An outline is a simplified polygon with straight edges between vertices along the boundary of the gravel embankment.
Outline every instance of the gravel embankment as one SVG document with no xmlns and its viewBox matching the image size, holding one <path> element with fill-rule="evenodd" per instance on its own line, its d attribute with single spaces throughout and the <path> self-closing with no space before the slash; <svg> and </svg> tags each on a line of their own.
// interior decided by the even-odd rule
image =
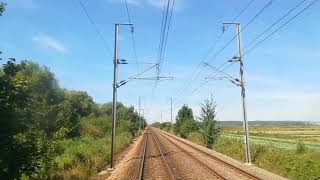
<svg viewBox="0 0 320 180">
<path fill-rule="evenodd" d="M 127 153 L 123 159 L 116 166 L 116 168 L 112 173 L 107 179 L 111 179 L 109 180 L 115 179 L 119 180 L 119 179 L 123 180 L 127 180 L 138 179 L 139 175 L 139 171 L 140 163 L 141 158 L 143 149 L 143 135 L 138 138 L 137 138 L 132 147 Z"/>
</svg>

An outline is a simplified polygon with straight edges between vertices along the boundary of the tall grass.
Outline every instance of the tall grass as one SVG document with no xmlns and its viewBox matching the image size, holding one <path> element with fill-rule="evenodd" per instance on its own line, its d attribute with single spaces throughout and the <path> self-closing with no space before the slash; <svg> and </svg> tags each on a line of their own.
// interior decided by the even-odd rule
<svg viewBox="0 0 320 180">
<path fill-rule="evenodd" d="M 87 179 L 91 176 L 96 174 L 103 169 L 107 167 L 108 163 L 110 163 L 111 135 L 106 118 L 100 118 L 87 119 L 83 119 L 81 123 L 80 132 L 81 136 L 76 138 L 70 139 L 65 139 L 57 141 L 56 144 L 57 151 L 59 155 L 55 157 L 54 162 L 55 162 L 55 166 L 49 174 L 50 179 Z M 120 152 L 124 148 L 128 145 L 133 137 L 131 133 L 127 130 L 121 130 L 117 129 L 116 148 L 116 153 Z"/>
<path fill-rule="evenodd" d="M 301 142 L 297 146 L 295 150 L 291 150 L 279 148 L 275 147 L 270 144 L 259 144 L 251 143 L 251 153 L 252 163 L 259 167 L 291 179 L 320 179 L 320 153 L 306 148 Z M 245 155 L 244 142 L 240 139 L 224 137 L 220 137 L 214 146 L 214 150 L 227 155 L 231 157 L 240 161 L 245 162 Z M 198 144 L 202 145 L 203 143 L 201 139 L 195 137 L 200 136 L 195 134 L 196 132 L 189 138 L 188 139 Z"/>
</svg>

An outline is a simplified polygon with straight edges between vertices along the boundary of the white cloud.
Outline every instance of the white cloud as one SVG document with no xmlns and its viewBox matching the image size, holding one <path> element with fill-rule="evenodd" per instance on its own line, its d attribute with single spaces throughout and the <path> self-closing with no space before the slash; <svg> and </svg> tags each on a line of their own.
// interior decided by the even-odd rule
<svg viewBox="0 0 320 180">
<path fill-rule="evenodd" d="M 39 44 L 40 45 L 44 47 L 52 49 L 61 53 L 67 53 L 68 51 L 64 45 L 60 42 L 52 37 L 45 35 L 38 35 L 40 36 L 36 36 L 32 38 L 32 41 Z"/>
</svg>

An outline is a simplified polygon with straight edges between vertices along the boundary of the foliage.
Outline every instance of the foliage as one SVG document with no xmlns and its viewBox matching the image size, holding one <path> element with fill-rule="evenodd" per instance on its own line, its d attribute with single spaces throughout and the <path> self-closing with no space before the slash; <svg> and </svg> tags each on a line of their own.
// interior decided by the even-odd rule
<svg viewBox="0 0 320 180">
<path fill-rule="evenodd" d="M 307 149 L 306 148 L 305 144 L 301 141 L 300 140 L 297 144 L 296 151 L 296 153 L 301 154 L 305 153 Z"/>
<path fill-rule="evenodd" d="M 171 124 L 172 123 L 168 122 L 159 123 L 161 122 L 156 122 L 150 125 L 152 126 L 168 132 L 171 132 Z"/>
<path fill-rule="evenodd" d="M 315 179 L 320 178 L 319 167 L 320 169 L 320 158 L 318 157 L 320 154 L 319 152 L 314 152 L 306 150 L 302 153 L 299 153 L 294 150 L 289 150 L 278 148 L 267 144 L 263 145 L 251 143 L 251 152 L 252 162 L 259 167 L 292 179 Z M 242 140 L 232 139 L 228 138 L 220 137 L 217 142 L 215 146 L 215 150 L 222 153 L 244 162 L 245 160 L 245 152 L 243 142 Z"/>
<path fill-rule="evenodd" d="M 205 141 L 204 141 L 202 133 L 196 132 L 191 132 L 188 137 L 187 139 L 190 141 L 194 142 L 202 146 L 206 146 L 205 143 Z"/>
<path fill-rule="evenodd" d="M 179 110 L 177 115 L 176 118 L 176 122 L 174 128 L 174 132 L 178 134 L 183 138 L 187 138 L 190 132 L 192 132 L 198 129 L 197 126 L 198 126 L 195 120 L 194 119 L 192 109 L 187 106 L 188 105 L 183 105 L 181 109 Z"/>
<path fill-rule="evenodd" d="M 217 125 L 217 123 L 215 119 L 216 117 L 216 103 L 214 102 L 212 96 L 211 99 L 206 99 L 204 103 L 205 104 L 201 104 L 201 111 L 199 119 L 202 121 L 201 126 L 201 131 L 203 138 L 205 142 L 206 147 L 212 149 L 213 145 L 216 141 L 218 137 L 220 130 L 220 129 Z"/>
<path fill-rule="evenodd" d="M 2 15 L 5 10 L 6 3 L 0 2 L 0 16 L 2 16 Z"/>
<path fill-rule="evenodd" d="M 23 61 L 16 63 L 15 59 L 10 58 L 6 63 L 2 64 L 0 71 L 0 153 L 0 177 L 7 179 L 21 179 L 19 178 L 45 179 L 50 178 L 52 174 L 56 178 L 64 178 L 64 173 L 72 171 L 77 167 L 81 167 L 82 172 L 78 172 L 79 176 L 75 174 L 67 178 L 79 178 L 86 177 L 100 168 L 107 158 L 111 132 L 111 114 L 112 112 L 111 103 L 100 105 L 96 104 L 86 92 L 78 91 L 69 91 L 61 88 L 58 83 L 53 73 L 46 67 L 42 67 L 37 64 L 30 61 Z M 132 138 L 137 134 L 139 121 L 143 127 L 146 125 L 145 120 L 137 114 L 133 107 L 127 108 L 118 102 L 117 121 L 117 150 L 119 150 L 129 143 Z"/>
<path fill-rule="evenodd" d="M 76 139 L 68 139 L 59 141 L 59 148 L 63 149 L 63 151 L 60 155 L 55 157 L 56 168 L 49 173 L 51 178 L 60 179 L 88 179 L 92 175 L 97 173 L 107 166 L 106 162 L 110 162 L 110 136 L 106 135 L 101 138 L 97 138 L 89 136 L 82 136 Z M 118 152 L 128 144 L 132 138 L 128 132 L 124 132 L 117 134 L 116 145 L 116 152 Z"/>
</svg>

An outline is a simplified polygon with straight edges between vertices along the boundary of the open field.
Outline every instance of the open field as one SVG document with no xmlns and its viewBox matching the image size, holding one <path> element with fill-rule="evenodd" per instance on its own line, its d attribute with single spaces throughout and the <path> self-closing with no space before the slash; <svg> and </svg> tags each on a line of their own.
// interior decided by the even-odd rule
<svg viewBox="0 0 320 180">
<path fill-rule="evenodd" d="M 259 167 L 291 179 L 316 179 L 320 177 L 318 169 L 320 168 L 320 140 L 319 142 L 320 129 L 320 125 L 302 124 L 285 124 L 284 122 L 272 124 L 268 121 L 266 125 L 258 121 L 258 125 L 251 122 L 249 131 L 250 133 L 250 143 L 252 163 Z M 221 135 L 215 143 L 214 150 L 229 156 L 240 161 L 245 162 L 245 154 L 243 138 L 243 130 L 241 122 L 233 123 L 227 122 L 227 124 L 220 124 L 221 128 Z M 188 139 L 199 144 L 200 145 L 205 146 L 204 142 L 200 133 L 198 132 L 193 132 L 188 137 Z"/>
<path fill-rule="evenodd" d="M 312 144 L 320 144 L 320 125 L 313 124 L 301 125 L 279 125 L 276 124 L 272 125 L 253 125 L 249 126 L 249 131 L 251 136 L 254 137 L 264 137 L 280 139 L 285 139 L 289 142 L 298 141 L 315 142 Z M 234 125 L 232 126 L 222 126 L 222 133 L 225 134 L 243 135 L 243 129 L 241 125 Z"/>
<path fill-rule="evenodd" d="M 251 135 L 250 138 L 250 143 L 252 143 L 262 145 L 269 145 L 280 148 L 289 149 L 293 150 L 296 149 L 298 143 L 302 143 L 306 146 L 304 147 L 308 148 L 308 149 L 320 152 L 320 143 L 318 142 L 313 142 L 303 141 L 295 139 L 284 139 L 268 137 L 256 136 Z M 243 139 L 243 135 L 233 134 L 229 134 L 225 133 L 227 134 L 222 134 L 222 137 L 239 139 Z"/>
</svg>

